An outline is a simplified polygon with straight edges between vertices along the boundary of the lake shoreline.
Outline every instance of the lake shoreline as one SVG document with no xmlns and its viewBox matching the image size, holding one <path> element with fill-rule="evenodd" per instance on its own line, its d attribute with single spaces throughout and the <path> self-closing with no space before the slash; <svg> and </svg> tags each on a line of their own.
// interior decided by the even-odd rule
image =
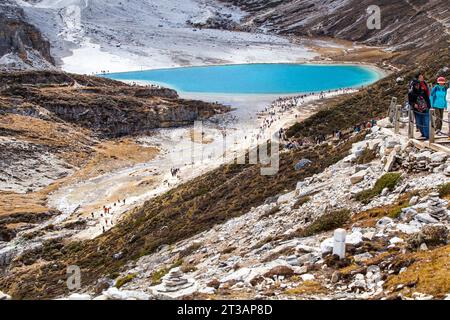
<svg viewBox="0 0 450 320">
<path fill-rule="evenodd" d="M 388 72 L 372 64 L 340 63 L 250 63 L 248 64 L 222 64 L 207 66 L 197 66 L 170 68 L 132 72 L 112 73 L 99 75 L 102 77 L 124 82 L 128 84 L 150 85 L 170 88 L 177 91 L 180 96 L 186 96 L 201 95 L 209 97 L 220 96 L 246 96 L 251 97 L 260 96 L 271 97 L 290 96 L 314 93 L 321 93 L 346 88 L 361 88 L 372 84 L 387 76 Z M 321 67 L 328 68 L 322 71 L 329 76 L 323 83 L 321 78 L 322 70 L 314 70 Z M 201 79 L 205 77 L 206 81 L 195 81 L 193 79 Z M 343 68 L 342 73 L 338 70 L 335 68 Z"/>
</svg>

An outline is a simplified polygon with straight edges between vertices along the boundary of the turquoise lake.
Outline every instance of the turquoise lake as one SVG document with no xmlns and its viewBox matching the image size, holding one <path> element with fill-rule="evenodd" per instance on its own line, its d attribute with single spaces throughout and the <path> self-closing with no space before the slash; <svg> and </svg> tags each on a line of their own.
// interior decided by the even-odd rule
<svg viewBox="0 0 450 320">
<path fill-rule="evenodd" d="M 245 64 L 241 65 L 232 65 L 189 67 L 105 74 L 101 76 L 117 80 L 144 81 L 172 88 L 182 93 L 207 93 L 230 94 L 288 94 L 316 92 L 344 88 L 352 88 L 370 84 L 380 79 L 380 74 L 371 68 L 353 65 L 324 65 L 302 64 Z"/>
</svg>

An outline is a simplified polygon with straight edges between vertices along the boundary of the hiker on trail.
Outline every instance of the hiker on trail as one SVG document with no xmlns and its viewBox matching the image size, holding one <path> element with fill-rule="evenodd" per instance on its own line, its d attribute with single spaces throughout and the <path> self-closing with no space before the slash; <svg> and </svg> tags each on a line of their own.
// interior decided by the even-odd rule
<svg viewBox="0 0 450 320">
<path fill-rule="evenodd" d="M 411 88 L 409 92 L 408 97 L 409 104 L 413 111 L 415 116 L 416 121 L 416 125 L 421 133 L 422 134 L 422 138 L 429 139 L 429 110 L 431 107 L 430 99 L 427 93 L 423 88 L 419 80 L 413 80 Z"/>
<path fill-rule="evenodd" d="M 411 82 L 410 84 L 409 91 L 409 92 L 412 91 L 415 81 L 418 81 L 420 84 L 421 89 L 426 93 L 428 97 L 430 96 L 431 92 L 428 84 L 425 80 L 425 78 L 422 72 L 419 72 Z M 419 127 L 416 122 L 416 130 L 420 132 L 422 132 L 421 131 L 420 127 Z"/>
<path fill-rule="evenodd" d="M 416 80 L 419 81 L 420 86 L 421 88 L 427 95 L 429 97 L 431 93 L 430 88 L 428 84 L 425 80 L 423 73 L 418 73 L 416 77 Z M 413 79 L 412 85 L 414 84 L 414 80 Z"/>
<path fill-rule="evenodd" d="M 430 101 L 431 99 L 431 107 L 435 110 L 436 120 L 436 134 L 441 135 L 446 135 L 442 133 L 443 118 L 444 116 L 444 110 L 448 108 L 447 101 L 447 93 L 448 89 L 446 86 L 446 79 L 443 77 L 439 77 L 437 80 L 437 85 L 434 86 L 431 92 Z"/>
<path fill-rule="evenodd" d="M 94 217 L 94 213 L 92 211 L 91 215 L 93 219 Z"/>
</svg>

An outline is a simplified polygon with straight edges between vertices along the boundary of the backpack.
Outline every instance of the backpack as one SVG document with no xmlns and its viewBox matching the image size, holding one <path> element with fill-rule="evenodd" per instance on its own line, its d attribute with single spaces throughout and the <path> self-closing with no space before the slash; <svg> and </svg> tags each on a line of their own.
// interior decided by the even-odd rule
<svg viewBox="0 0 450 320">
<path fill-rule="evenodd" d="M 428 108 L 428 107 L 427 103 L 422 95 L 421 95 L 419 96 L 418 96 L 416 104 L 417 104 L 416 110 L 422 113 L 424 113 Z"/>
</svg>

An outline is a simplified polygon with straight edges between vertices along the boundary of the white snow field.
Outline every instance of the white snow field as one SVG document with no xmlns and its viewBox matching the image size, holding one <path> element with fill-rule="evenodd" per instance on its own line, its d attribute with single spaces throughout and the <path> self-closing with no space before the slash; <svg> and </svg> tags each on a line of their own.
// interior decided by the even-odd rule
<svg viewBox="0 0 450 320">
<path fill-rule="evenodd" d="M 262 33 L 252 33 L 207 29 L 196 29 L 189 25 L 188 21 L 199 23 L 204 22 L 210 17 L 219 15 L 231 21 L 239 22 L 246 14 L 235 7 L 225 6 L 215 0 L 15 0 L 24 10 L 31 22 L 37 26 L 52 44 L 52 53 L 64 71 L 87 74 L 106 72 L 117 72 L 182 66 L 233 63 L 303 62 L 314 58 L 317 54 L 300 45 L 292 44 L 285 38 Z"/>
</svg>

